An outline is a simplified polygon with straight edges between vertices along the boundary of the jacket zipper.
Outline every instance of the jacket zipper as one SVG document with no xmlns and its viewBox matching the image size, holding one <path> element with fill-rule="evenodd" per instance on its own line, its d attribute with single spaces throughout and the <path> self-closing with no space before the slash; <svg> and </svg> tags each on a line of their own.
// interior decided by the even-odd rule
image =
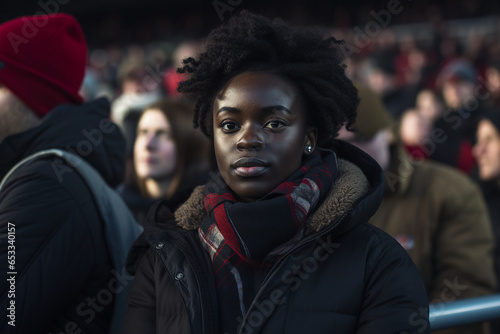
<svg viewBox="0 0 500 334">
<path fill-rule="evenodd" d="M 323 231 L 308 238 L 304 240 L 298 244 L 286 254 L 282 257 L 274 264 L 269 272 L 264 279 L 261 287 L 252 302 L 245 315 L 240 328 L 237 334 L 241 334 L 247 322 L 248 317 L 251 313 L 251 312 L 260 296 L 262 295 L 264 290 L 272 277 L 278 272 L 279 267 L 281 267 L 286 259 L 294 252 L 312 241 L 329 233 L 335 229 L 343 220 L 348 213 L 344 213 L 333 225 Z"/>
<path fill-rule="evenodd" d="M 202 328 L 204 333 L 209 333 L 209 334 L 213 333 L 214 329 L 213 322 L 213 314 L 212 310 L 211 305 L 203 305 L 203 298 L 204 292 L 200 285 L 200 273 L 194 269 L 194 268 L 186 253 L 179 247 L 177 247 L 183 254 L 188 261 L 189 264 L 195 274 L 197 285 L 198 290 L 199 288 L 200 297 L 200 301 L 202 312 Z M 205 311 L 207 312 L 207 316 L 203 316 Z M 208 327 L 204 326 L 208 321 Z M 196 259 L 202 261 L 204 259 Z"/>
</svg>

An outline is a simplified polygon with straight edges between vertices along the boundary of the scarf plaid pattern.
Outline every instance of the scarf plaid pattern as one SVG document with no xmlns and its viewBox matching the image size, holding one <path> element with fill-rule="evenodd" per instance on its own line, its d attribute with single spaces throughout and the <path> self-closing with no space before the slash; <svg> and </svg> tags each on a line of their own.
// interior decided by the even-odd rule
<svg viewBox="0 0 500 334">
<path fill-rule="evenodd" d="M 337 160 L 334 152 L 325 150 L 317 150 L 306 159 L 301 167 L 286 180 L 261 199 L 251 203 L 239 202 L 229 188 L 219 186 L 225 184 L 220 175 L 209 181 L 205 187 L 204 205 L 207 213 L 199 229 L 199 236 L 212 261 L 218 292 L 222 329 L 234 332 L 238 325 L 237 318 L 245 316 L 246 310 L 254 297 L 260 281 L 270 267 L 299 242 L 305 233 L 305 224 L 309 215 L 326 196 L 331 188 L 337 169 Z M 214 189 L 219 190 L 214 192 L 207 191 Z"/>
</svg>

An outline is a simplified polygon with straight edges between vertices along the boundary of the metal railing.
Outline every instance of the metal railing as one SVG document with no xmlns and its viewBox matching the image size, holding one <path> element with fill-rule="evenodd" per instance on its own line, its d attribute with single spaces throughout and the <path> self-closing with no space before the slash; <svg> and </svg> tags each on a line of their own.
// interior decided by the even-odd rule
<svg viewBox="0 0 500 334">
<path fill-rule="evenodd" d="M 500 294 L 467 299 L 446 303 L 430 304 L 429 311 L 430 324 L 433 331 L 448 328 L 479 322 L 488 321 L 495 319 L 500 318 Z"/>
</svg>

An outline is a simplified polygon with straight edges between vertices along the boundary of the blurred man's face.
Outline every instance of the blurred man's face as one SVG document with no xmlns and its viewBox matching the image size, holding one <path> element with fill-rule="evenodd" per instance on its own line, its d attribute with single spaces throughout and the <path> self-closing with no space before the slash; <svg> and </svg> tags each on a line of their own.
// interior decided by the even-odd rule
<svg viewBox="0 0 500 334">
<path fill-rule="evenodd" d="M 364 152 L 368 154 L 374 159 L 375 159 L 384 171 L 389 167 L 390 161 L 390 145 L 392 138 L 391 129 L 384 129 L 380 131 L 372 138 L 368 140 L 362 140 L 357 137 L 355 133 L 349 131 L 342 127 L 337 138 L 338 139 L 343 140 L 352 144 L 363 150 Z"/>
<path fill-rule="evenodd" d="M 447 106 L 453 109 L 456 109 L 464 105 L 468 100 L 474 96 L 474 84 L 471 82 L 462 80 L 456 81 L 451 80 L 445 83 L 443 87 L 443 95 Z"/>
<path fill-rule="evenodd" d="M 474 147 L 472 152 L 478 164 L 479 171 L 479 175 L 482 180 L 488 181 L 498 179 L 500 179 L 500 134 L 491 121 L 487 120 L 483 120 L 478 124 L 477 137 L 477 143 Z"/>
<path fill-rule="evenodd" d="M 367 80 L 368 86 L 377 94 L 382 96 L 386 93 L 392 91 L 394 88 L 394 79 L 389 75 L 378 69 L 373 69 L 369 74 Z"/>
<path fill-rule="evenodd" d="M 399 134 L 402 142 L 407 145 L 416 146 L 423 145 L 425 139 L 430 137 L 430 134 L 432 127 L 431 123 L 421 114 L 421 112 L 415 109 L 408 109 L 402 116 L 399 130 Z"/>
<path fill-rule="evenodd" d="M 428 90 L 423 90 L 417 95 L 416 102 L 416 106 L 422 116 L 429 121 L 432 122 L 442 115 L 443 111 L 443 107 L 442 105 L 432 91 Z"/>
<path fill-rule="evenodd" d="M 37 124 L 39 120 L 10 90 L 0 84 L 0 143 L 8 136 L 24 131 Z"/>
</svg>

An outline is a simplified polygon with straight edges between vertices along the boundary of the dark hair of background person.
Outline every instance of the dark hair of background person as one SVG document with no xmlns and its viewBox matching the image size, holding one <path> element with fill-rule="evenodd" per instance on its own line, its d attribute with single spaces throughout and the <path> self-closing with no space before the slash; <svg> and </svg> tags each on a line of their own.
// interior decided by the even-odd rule
<svg viewBox="0 0 500 334">
<path fill-rule="evenodd" d="M 166 199 L 171 198 L 178 190 L 192 187 L 200 182 L 199 177 L 205 173 L 210 169 L 210 142 L 198 131 L 194 129 L 192 121 L 194 113 L 192 104 L 186 101 L 174 98 L 166 97 L 148 106 L 145 111 L 153 109 L 160 110 L 169 122 L 176 148 L 176 164 L 170 185 L 165 195 Z M 139 179 L 133 166 L 131 182 L 137 185 L 142 196 L 149 197 L 147 193 L 144 180 Z"/>
<path fill-rule="evenodd" d="M 211 33 L 207 38 L 206 47 L 197 59 L 188 58 L 183 61 L 183 67 L 178 69 L 178 73 L 189 73 L 189 78 L 179 84 L 178 91 L 195 100 L 195 127 L 200 126 L 203 133 L 211 137 L 212 131 L 212 114 L 213 102 L 216 95 L 230 79 L 243 72 L 265 72 L 281 76 L 294 84 L 299 91 L 307 107 L 309 123 L 318 128 L 318 146 L 327 146 L 343 124 L 351 125 L 355 122 L 358 100 L 357 90 L 345 74 L 345 67 L 340 46 L 342 42 L 330 36 L 322 29 L 315 27 L 300 27 L 292 26 L 280 19 L 274 19 L 270 26 L 267 18 L 244 11 Z"/>
</svg>

